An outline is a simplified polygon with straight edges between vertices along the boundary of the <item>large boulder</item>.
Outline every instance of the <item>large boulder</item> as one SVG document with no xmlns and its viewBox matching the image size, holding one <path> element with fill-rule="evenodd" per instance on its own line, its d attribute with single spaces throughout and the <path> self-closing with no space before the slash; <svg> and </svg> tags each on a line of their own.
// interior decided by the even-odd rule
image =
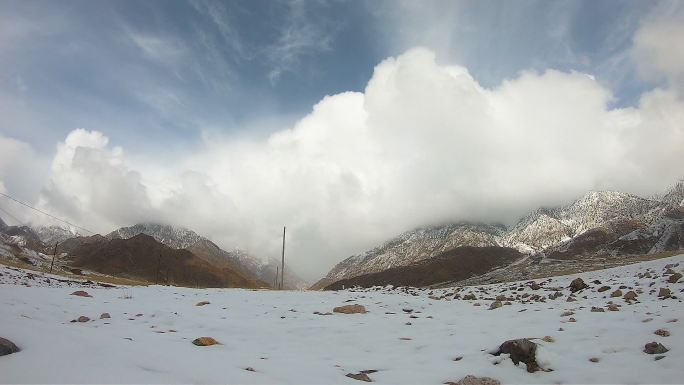
<svg viewBox="0 0 684 385">
<path fill-rule="evenodd" d="M 6 355 L 14 353 L 21 351 L 20 350 L 14 343 L 4 338 L 0 337 L 0 356 Z"/>
<path fill-rule="evenodd" d="M 572 293 L 585 289 L 589 287 L 581 278 L 575 278 L 571 283 L 569 287 Z"/>
<path fill-rule="evenodd" d="M 508 354 L 515 365 L 521 362 L 526 363 L 527 371 L 531 373 L 538 371 L 540 368 L 536 360 L 537 345 L 533 342 L 527 339 L 515 339 L 513 340 L 509 340 L 500 345 L 499 350 L 493 355 Z"/>
</svg>

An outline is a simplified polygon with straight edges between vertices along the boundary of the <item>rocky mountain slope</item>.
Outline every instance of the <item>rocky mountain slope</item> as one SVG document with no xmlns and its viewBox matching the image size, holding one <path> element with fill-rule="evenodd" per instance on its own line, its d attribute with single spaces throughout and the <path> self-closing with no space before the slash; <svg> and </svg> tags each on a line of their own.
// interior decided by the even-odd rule
<svg viewBox="0 0 684 385">
<path fill-rule="evenodd" d="M 662 200 L 648 199 L 625 193 L 609 191 L 598 191 L 590 192 L 566 206 L 554 208 L 540 208 L 522 218 L 511 228 L 481 224 L 450 224 L 417 229 L 404 233 L 365 253 L 349 257 L 338 264 L 312 288 L 322 288 L 336 282 L 400 267 L 410 266 L 424 260 L 432 258 L 448 250 L 462 246 L 514 248 L 523 253 L 540 258 L 548 257 L 565 259 L 580 255 L 655 253 L 671 250 L 684 249 L 680 239 L 684 237 L 684 229 L 679 218 L 680 206 L 670 203 L 684 199 L 684 187 L 681 183 L 669 190 Z"/>
<path fill-rule="evenodd" d="M 74 238 L 83 235 L 73 228 L 54 225 L 48 226 L 40 226 L 33 228 L 38 237 L 44 244 L 49 245 L 53 245 L 56 243 L 61 243 L 68 239 Z"/>
<path fill-rule="evenodd" d="M 229 267 L 248 275 L 252 275 L 266 283 L 273 284 L 276 272 L 276 266 L 280 266 L 280 262 L 273 259 L 264 260 L 240 249 L 224 250 L 208 239 L 199 235 L 193 231 L 185 228 L 168 225 L 151 223 L 144 223 L 118 229 L 105 236 L 110 239 L 127 239 L 140 234 L 147 234 L 163 244 L 175 249 L 186 249 L 213 265 L 219 267 Z M 300 278 L 286 265 L 285 276 L 285 288 L 296 289 L 306 288 L 308 284 Z"/>
<path fill-rule="evenodd" d="M 155 283 L 188 286 L 213 287 L 243 287 L 252 288 L 269 286 L 264 283 L 242 274 L 227 266 L 218 268 L 195 255 L 188 250 L 171 248 L 159 242 L 151 236 L 144 234 L 139 234 L 130 238 L 124 239 L 110 239 L 99 237 L 91 238 L 91 242 L 82 242 L 71 249 L 69 254 L 74 257 L 73 266 L 112 275 L 130 278 L 142 279 Z"/>
</svg>

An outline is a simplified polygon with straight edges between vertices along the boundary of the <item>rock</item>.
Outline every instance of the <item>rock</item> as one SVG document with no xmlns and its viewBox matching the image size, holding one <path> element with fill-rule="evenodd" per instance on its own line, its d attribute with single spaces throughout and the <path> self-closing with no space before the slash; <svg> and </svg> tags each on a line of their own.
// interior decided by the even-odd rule
<svg viewBox="0 0 684 385">
<path fill-rule="evenodd" d="M 0 337 L 0 356 L 2 356 L 18 352 L 21 350 L 12 342 L 4 338 Z"/>
<path fill-rule="evenodd" d="M 610 297 L 621 297 L 623 295 L 622 291 L 618 289 L 611 293 Z"/>
<path fill-rule="evenodd" d="M 566 302 L 574 302 L 577 300 L 574 297 L 570 296 L 568 296 L 566 300 Z"/>
<path fill-rule="evenodd" d="M 100 315 L 100 319 L 110 319 L 111 317 L 109 313 L 103 313 Z"/>
<path fill-rule="evenodd" d="M 333 312 L 337 313 L 350 314 L 363 314 L 367 313 L 367 312 L 364 306 L 358 304 L 354 304 L 352 305 L 346 305 L 333 308 Z"/>
<path fill-rule="evenodd" d="M 546 342 L 551 343 L 555 342 L 555 339 L 551 336 L 544 336 L 542 340 Z"/>
<path fill-rule="evenodd" d="M 355 373 L 349 373 L 345 376 L 356 380 L 367 382 L 372 382 L 372 381 L 368 375 L 366 373 L 360 372 L 360 373 L 353 374 Z"/>
<path fill-rule="evenodd" d="M 532 283 L 530 286 L 531 289 L 534 290 L 538 290 L 542 287 L 540 285 L 536 283 Z"/>
<path fill-rule="evenodd" d="M 570 316 L 575 314 L 574 312 L 570 311 L 566 311 L 562 313 L 561 316 L 562 317 Z"/>
<path fill-rule="evenodd" d="M 92 297 L 90 294 L 85 291 L 79 290 L 78 291 L 74 291 L 74 292 L 69 295 L 71 295 L 83 297 Z"/>
<path fill-rule="evenodd" d="M 591 310 L 591 312 L 604 312 L 606 311 L 602 308 L 596 307 L 592 307 Z"/>
<path fill-rule="evenodd" d="M 655 342 L 651 342 L 646 344 L 643 351 L 648 354 L 663 354 L 669 351 L 666 347 L 659 343 Z"/>
<path fill-rule="evenodd" d="M 463 296 L 463 300 L 477 300 L 477 296 L 476 298 L 475 294 L 467 294 Z"/>
<path fill-rule="evenodd" d="M 208 301 L 203 301 L 199 302 L 195 305 L 198 306 L 204 306 L 210 304 L 210 302 Z"/>
<path fill-rule="evenodd" d="M 604 286 L 600 287 L 597 291 L 599 292 L 603 292 L 606 291 L 610 289 L 610 286 Z"/>
<path fill-rule="evenodd" d="M 608 306 L 607 304 L 607 309 L 610 311 L 618 311 L 620 310 L 617 304 L 609 304 Z"/>
<path fill-rule="evenodd" d="M 659 290 L 658 297 L 665 298 L 667 298 L 671 296 L 671 292 L 669 288 L 660 288 Z"/>
<path fill-rule="evenodd" d="M 492 302 L 489 308 L 489 310 L 493 310 L 499 308 L 503 306 L 502 302 L 498 300 L 497 300 L 493 302 Z"/>
<path fill-rule="evenodd" d="M 637 294 L 633 291 L 628 291 L 628 292 L 624 294 L 623 299 L 628 300 L 636 300 L 637 298 Z"/>
<path fill-rule="evenodd" d="M 675 273 L 671 275 L 668 280 L 669 283 L 675 283 L 679 281 L 682 277 L 682 274 L 680 273 Z"/>
<path fill-rule="evenodd" d="M 670 336 L 670 332 L 668 330 L 664 329 L 658 329 L 653 333 L 662 337 L 666 337 Z"/>
<path fill-rule="evenodd" d="M 477 377 L 472 375 L 468 375 L 457 382 L 446 382 L 445 385 L 501 385 L 501 382 L 495 379 L 488 377 Z"/>
<path fill-rule="evenodd" d="M 526 363 L 527 371 L 531 373 L 541 370 L 536 360 L 536 355 L 537 345 L 533 342 L 527 339 L 517 339 L 505 341 L 494 355 L 509 354 L 512 361 L 516 365 L 520 362 Z"/>
<path fill-rule="evenodd" d="M 208 346 L 220 344 L 220 343 L 213 338 L 211 337 L 199 337 L 192 341 L 193 344 L 197 346 Z"/>
<path fill-rule="evenodd" d="M 589 286 L 580 278 L 575 278 L 571 283 L 569 287 L 572 293 L 588 288 Z"/>
<path fill-rule="evenodd" d="M 599 362 L 599 358 L 593 357 L 589 359 L 589 361 L 595 363 Z"/>
<path fill-rule="evenodd" d="M 81 322 L 82 323 L 90 321 L 90 318 L 86 316 L 81 316 L 77 318 L 77 322 Z"/>
<path fill-rule="evenodd" d="M 575 318 L 571 317 L 572 318 L 569 318 L 567 322 L 577 322 Z"/>
</svg>

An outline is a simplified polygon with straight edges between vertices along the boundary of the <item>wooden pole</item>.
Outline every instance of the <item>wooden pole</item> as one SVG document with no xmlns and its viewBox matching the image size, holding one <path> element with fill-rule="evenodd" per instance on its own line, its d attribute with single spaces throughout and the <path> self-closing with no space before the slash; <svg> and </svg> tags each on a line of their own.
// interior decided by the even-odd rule
<svg viewBox="0 0 684 385">
<path fill-rule="evenodd" d="M 281 264 L 280 275 L 281 273 L 280 288 L 283 289 L 284 287 L 284 263 L 285 243 L 285 238 L 286 228 L 284 225 L 283 230 L 283 240 L 282 253 Z"/>
<path fill-rule="evenodd" d="M 274 288 L 277 289 L 279 288 L 278 277 L 279 279 L 279 266 L 276 266 L 276 273 L 274 283 Z"/>
<path fill-rule="evenodd" d="M 52 260 L 49 273 L 52 273 L 53 269 L 53 267 L 57 251 L 58 243 L 57 241 L 55 244 Z"/>
</svg>

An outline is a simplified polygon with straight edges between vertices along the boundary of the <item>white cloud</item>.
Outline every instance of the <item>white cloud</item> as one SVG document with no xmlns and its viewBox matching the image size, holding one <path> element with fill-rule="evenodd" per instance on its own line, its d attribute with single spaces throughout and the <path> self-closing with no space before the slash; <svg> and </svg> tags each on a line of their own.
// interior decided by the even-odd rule
<svg viewBox="0 0 684 385">
<path fill-rule="evenodd" d="M 43 196 L 43 204 L 88 226 L 127 225 L 139 220 L 161 220 L 188 226 L 227 247 L 240 246 L 266 256 L 278 256 L 280 226 L 289 226 L 288 257 L 295 268 L 313 279 L 339 260 L 405 230 L 430 223 L 461 220 L 510 222 L 534 207 L 564 203 L 591 189 L 618 189 L 646 195 L 657 192 L 680 177 L 684 156 L 684 103 L 674 92 L 661 88 L 645 94 L 636 108 L 610 109 L 611 92 L 586 74 L 549 71 L 543 73 L 525 72 L 493 89 L 482 88 L 463 67 L 438 65 L 431 50 L 414 49 L 379 64 L 363 93 L 348 92 L 326 97 L 292 128 L 276 132 L 266 140 L 209 140 L 203 149 L 172 164 L 160 164 L 148 158 L 142 168 L 128 163 L 121 150 L 110 146 L 102 133 L 76 130 L 60 145 L 53 163 L 51 181 Z M 159 170 L 143 176 L 133 169 Z"/>
<path fill-rule="evenodd" d="M 680 2 L 664 2 L 649 15 L 645 19 L 633 39 L 634 43 L 633 52 L 642 74 L 649 78 L 664 79 L 680 93 L 684 93 L 684 5 Z"/>
</svg>

